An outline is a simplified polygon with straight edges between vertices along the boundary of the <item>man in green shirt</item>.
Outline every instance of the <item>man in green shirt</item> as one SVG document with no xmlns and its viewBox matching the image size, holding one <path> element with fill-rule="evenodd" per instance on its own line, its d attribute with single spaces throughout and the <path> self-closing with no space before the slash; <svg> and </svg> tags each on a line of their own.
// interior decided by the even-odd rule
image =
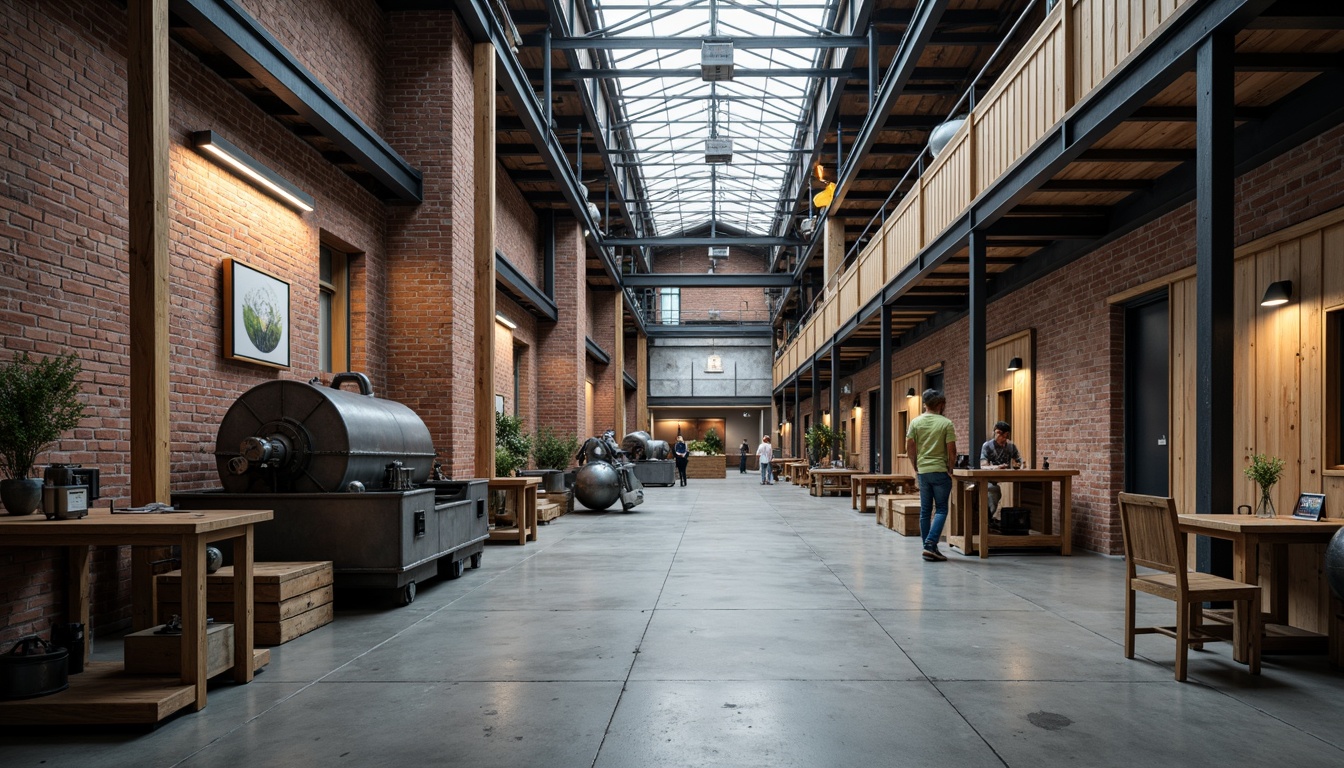
<svg viewBox="0 0 1344 768">
<path fill-rule="evenodd" d="M 910 422 L 906 436 L 906 454 L 915 465 L 920 491 L 920 527 L 923 546 L 923 558 L 927 561 L 945 561 L 946 557 L 937 549 L 948 512 L 948 503 L 952 485 L 951 470 L 955 463 L 956 449 L 954 424 L 942 414 L 946 403 L 943 392 L 927 388 L 922 395 L 924 413 Z"/>
</svg>

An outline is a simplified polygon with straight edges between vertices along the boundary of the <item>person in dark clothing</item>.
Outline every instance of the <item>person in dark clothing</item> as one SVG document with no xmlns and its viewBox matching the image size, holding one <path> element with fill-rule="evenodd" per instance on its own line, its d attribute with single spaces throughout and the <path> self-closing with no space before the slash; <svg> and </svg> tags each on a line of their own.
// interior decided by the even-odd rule
<svg viewBox="0 0 1344 768">
<path fill-rule="evenodd" d="M 744 439 L 741 444 L 740 449 L 740 466 L 739 468 L 740 474 L 746 474 L 747 468 L 748 454 L 750 450 L 748 440 Z"/>
<path fill-rule="evenodd" d="M 687 481 L 687 469 L 689 453 L 687 446 L 682 435 L 678 435 L 675 443 L 673 447 L 673 452 L 681 486 L 685 486 Z"/>
</svg>

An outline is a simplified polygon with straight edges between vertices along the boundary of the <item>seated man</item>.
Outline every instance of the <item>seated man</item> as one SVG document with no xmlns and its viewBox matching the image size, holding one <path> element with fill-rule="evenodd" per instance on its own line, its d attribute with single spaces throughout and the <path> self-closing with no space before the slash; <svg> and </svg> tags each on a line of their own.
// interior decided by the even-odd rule
<svg viewBox="0 0 1344 768">
<path fill-rule="evenodd" d="M 999 469 L 1012 468 L 1021 464 L 1021 458 L 1017 448 L 1009 439 L 1011 431 L 1009 423 L 999 421 L 994 426 L 993 437 L 984 443 L 981 450 L 980 465 L 981 469 Z M 991 516 L 996 516 L 1001 498 L 1001 491 L 997 483 L 991 482 L 988 486 L 989 510 Z"/>
</svg>

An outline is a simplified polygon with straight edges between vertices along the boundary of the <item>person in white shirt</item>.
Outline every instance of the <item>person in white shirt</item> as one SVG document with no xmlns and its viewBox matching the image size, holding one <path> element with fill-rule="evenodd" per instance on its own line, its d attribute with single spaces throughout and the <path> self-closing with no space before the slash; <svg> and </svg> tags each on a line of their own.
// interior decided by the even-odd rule
<svg viewBox="0 0 1344 768">
<path fill-rule="evenodd" d="M 773 479 L 771 473 L 771 460 L 773 456 L 773 449 L 770 441 L 770 437 L 767 435 L 762 438 L 761 443 L 757 450 L 757 454 L 761 473 L 761 484 L 766 485 L 773 484 Z"/>
</svg>

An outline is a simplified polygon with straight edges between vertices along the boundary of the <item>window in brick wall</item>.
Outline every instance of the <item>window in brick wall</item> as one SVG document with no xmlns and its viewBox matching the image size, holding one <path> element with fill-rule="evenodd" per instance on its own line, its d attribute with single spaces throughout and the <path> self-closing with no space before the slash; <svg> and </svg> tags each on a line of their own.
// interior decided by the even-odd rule
<svg viewBox="0 0 1344 768">
<path fill-rule="evenodd" d="M 320 247 L 319 270 L 319 343 L 320 365 L 323 372 L 341 372 L 349 370 L 349 349 L 350 325 L 348 269 L 350 256 L 323 243 Z"/>
<path fill-rule="evenodd" d="M 680 324 L 680 287 L 665 287 L 660 289 L 660 299 L 659 303 L 660 315 L 660 323 L 667 325 Z"/>
<path fill-rule="evenodd" d="M 1326 456 L 1326 468 L 1344 469 L 1344 307 L 1327 312 L 1326 333 L 1326 357 L 1325 364 L 1327 373 L 1325 407 L 1325 422 L 1327 435 Z"/>
</svg>

